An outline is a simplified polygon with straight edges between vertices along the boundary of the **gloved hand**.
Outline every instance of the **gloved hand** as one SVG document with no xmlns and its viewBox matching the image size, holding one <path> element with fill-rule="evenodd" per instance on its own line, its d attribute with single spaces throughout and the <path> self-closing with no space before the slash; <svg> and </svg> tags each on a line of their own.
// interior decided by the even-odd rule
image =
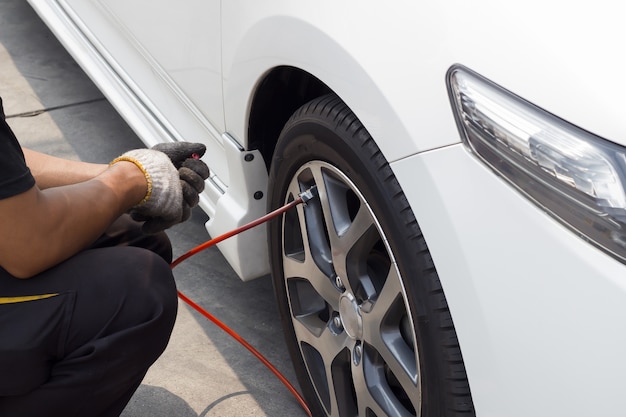
<svg viewBox="0 0 626 417">
<path fill-rule="evenodd" d="M 186 142 L 175 142 L 169 143 L 158 144 L 151 148 L 165 153 L 170 159 L 179 172 L 184 200 L 182 221 L 187 220 L 191 214 L 191 209 L 197 205 L 199 201 L 199 195 L 204 189 L 205 185 L 205 181 L 209 176 L 209 170 L 206 164 L 199 159 L 204 155 L 206 148 L 203 144 Z"/>
<path fill-rule="evenodd" d="M 192 155 L 196 154 L 200 157 L 206 150 L 204 145 L 185 142 L 178 142 L 155 146 L 151 149 L 138 149 L 132 150 L 115 159 L 111 164 L 124 160 L 133 162 L 145 173 L 149 187 L 145 200 L 133 207 L 130 211 L 131 216 L 136 220 L 145 222 L 141 229 L 146 233 L 156 233 L 166 229 L 189 218 L 191 210 L 198 202 L 199 198 L 198 193 L 204 189 L 204 180 L 209 174 L 207 166 L 198 159 L 194 159 Z"/>
</svg>

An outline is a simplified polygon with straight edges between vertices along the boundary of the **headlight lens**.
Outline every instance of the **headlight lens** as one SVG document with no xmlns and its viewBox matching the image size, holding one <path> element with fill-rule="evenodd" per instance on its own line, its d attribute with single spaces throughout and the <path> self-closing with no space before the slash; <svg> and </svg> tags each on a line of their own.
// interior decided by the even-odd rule
<svg viewBox="0 0 626 417">
<path fill-rule="evenodd" d="M 524 100 L 462 66 L 454 66 L 449 70 L 447 80 L 452 106 L 462 138 L 472 151 L 497 173 L 509 181 L 534 202 L 588 240 L 622 261 L 626 261 L 626 193 L 624 187 L 626 183 L 626 149 L 578 128 Z"/>
</svg>

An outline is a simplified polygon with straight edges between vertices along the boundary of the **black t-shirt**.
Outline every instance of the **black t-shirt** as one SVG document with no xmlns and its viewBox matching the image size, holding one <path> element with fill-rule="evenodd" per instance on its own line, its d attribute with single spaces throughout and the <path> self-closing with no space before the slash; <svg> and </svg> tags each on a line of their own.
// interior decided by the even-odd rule
<svg viewBox="0 0 626 417">
<path fill-rule="evenodd" d="M 30 171 L 26 165 L 22 150 L 13 132 L 6 122 L 1 97 L 0 99 L 0 199 L 6 198 L 23 193 L 35 185 L 35 181 Z"/>
</svg>

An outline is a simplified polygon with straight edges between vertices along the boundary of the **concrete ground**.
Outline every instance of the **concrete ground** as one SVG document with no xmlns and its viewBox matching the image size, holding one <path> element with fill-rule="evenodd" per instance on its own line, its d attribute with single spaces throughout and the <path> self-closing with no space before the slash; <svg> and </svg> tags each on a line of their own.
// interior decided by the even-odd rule
<svg viewBox="0 0 626 417">
<path fill-rule="evenodd" d="M 8 119 L 23 146 L 63 157 L 105 163 L 127 150 L 144 146 L 137 137 L 61 46 L 24 0 L 0 0 L 0 92 Z M 178 319 L 168 348 L 149 373 L 124 412 L 122 417 L 287 416 L 304 416 L 302 409 L 283 385 L 247 350 L 185 304 L 180 301 Z M 266 278 L 247 283 L 240 281 L 216 249 L 212 248 L 188 260 L 175 269 L 176 280 L 181 291 L 207 309 L 246 339 L 295 384 L 295 379 L 284 343 L 270 280 Z M 210 238 L 204 227 L 206 216 L 197 208 L 190 221 L 168 231 L 174 245 L 175 257 Z"/>
</svg>

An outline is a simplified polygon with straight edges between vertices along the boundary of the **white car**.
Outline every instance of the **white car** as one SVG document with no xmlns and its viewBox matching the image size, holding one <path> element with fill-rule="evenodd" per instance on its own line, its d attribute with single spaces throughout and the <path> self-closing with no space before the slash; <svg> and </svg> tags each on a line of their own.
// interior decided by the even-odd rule
<svg viewBox="0 0 626 417">
<path fill-rule="evenodd" d="M 212 172 L 200 204 L 210 218 L 206 227 L 213 237 L 260 217 L 314 186 L 316 197 L 275 221 L 219 244 L 220 250 L 243 281 L 272 273 L 287 342 L 303 393 L 316 416 L 473 416 L 623 416 L 626 381 L 626 86 L 622 79 L 626 33 L 620 2 L 450 0 L 437 2 L 180 0 L 28 0 L 147 146 L 180 139 L 206 143 L 206 161 Z"/>
</svg>

